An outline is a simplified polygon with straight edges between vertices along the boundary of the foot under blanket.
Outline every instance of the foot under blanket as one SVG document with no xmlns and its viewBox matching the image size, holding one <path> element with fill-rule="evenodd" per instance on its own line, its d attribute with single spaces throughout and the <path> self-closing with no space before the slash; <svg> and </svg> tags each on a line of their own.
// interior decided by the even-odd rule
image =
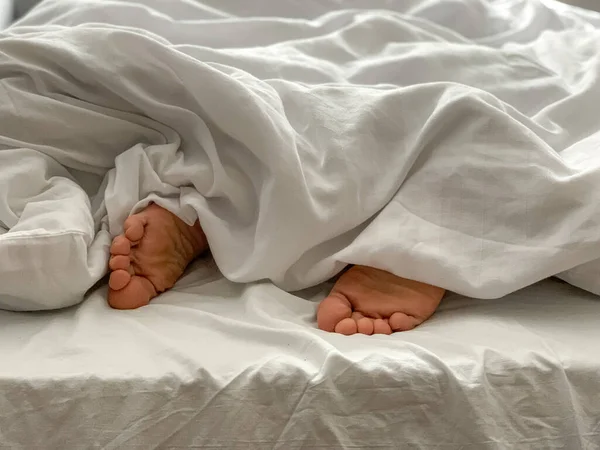
<svg viewBox="0 0 600 450">
<path fill-rule="evenodd" d="M 79 1 L 47 0 L 15 26 L 0 34 L 0 292 L 2 308 L 31 310 L 65 307 L 81 301 L 87 290 L 104 277 L 110 241 L 128 215 L 154 200 L 190 224 L 200 218 L 217 264 L 227 278 L 240 283 L 267 279 L 290 291 L 322 283 L 349 264 L 364 264 L 476 298 L 496 298 L 553 275 L 600 295 L 600 121 L 598 107 L 600 99 L 600 19 L 568 10 L 561 16 L 549 3 L 532 0 L 506 3 L 481 1 L 398 2 L 393 12 L 385 0 L 340 2 L 310 2 L 296 12 L 297 2 L 248 2 L 241 0 L 194 2 L 182 0 Z M 546 21 L 546 32 L 531 34 L 535 21 Z"/>
</svg>

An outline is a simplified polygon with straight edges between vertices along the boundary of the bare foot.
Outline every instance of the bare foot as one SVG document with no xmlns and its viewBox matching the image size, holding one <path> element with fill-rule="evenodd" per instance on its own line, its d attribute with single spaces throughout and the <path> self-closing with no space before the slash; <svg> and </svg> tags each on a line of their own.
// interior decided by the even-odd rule
<svg viewBox="0 0 600 450">
<path fill-rule="evenodd" d="M 318 327 L 322 330 L 347 335 L 359 333 L 368 335 L 375 334 L 389 334 L 393 332 L 411 330 L 432 316 L 444 296 L 445 290 L 434 286 L 398 277 L 385 271 L 363 266 L 354 266 L 342 275 L 335 284 L 330 294 L 319 306 L 317 314 Z"/>
<path fill-rule="evenodd" d="M 111 255 L 109 265 L 110 271 L 108 302 L 114 309 L 132 309 L 147 305 L 152 298 L 171 288 L 180 277 L 190 262 L 209 248 L 206 239 L 199 222 L 190 227 L 170 212 L 155 204 L 152 204 L 139 213 L 131 216 L 124 222 L 124 233 L 114 239 L 110 249 Z"/>
</svg>

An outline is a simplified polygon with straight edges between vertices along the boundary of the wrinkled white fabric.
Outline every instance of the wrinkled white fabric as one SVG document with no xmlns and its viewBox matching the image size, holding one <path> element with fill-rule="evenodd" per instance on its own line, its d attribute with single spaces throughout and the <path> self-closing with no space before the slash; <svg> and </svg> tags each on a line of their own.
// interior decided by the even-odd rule
<svg viewBox="0 0 600 450">
<path fill-rule="evenodd" d="M 343 450 L 350 449 L 396 450 L 400 449 L 493 450 L 503 449 L 600 450 L 600 364 L 597 347 L 600 337 L 600 303 L 595 296 L 556 280 L 545 280 L 494 302 L 448 295 L 433 318 L 411 332 L 384 336 L 344 336 L 317 330 L 313 311 L 330 284 L 293 296 L 267 283 L 240 285 L 223 280 L 213 265 L 200 260 L 175 288 L 154 300 L 152 306 L 128 312 L 111 310 L 106 301 L 106 286 L 97 289 L 81 305 L 61 311 L 34 314 L 0 311 L 0 339 L 2 352 L 0 410 L 0 442 L 9 450 L 122 449 L 150 450 L 177 449 Z"/>
<path fill-rule="evenodd" d="M 571 12 L 562 16 L 535 0 L 517 2 L 455 1 L 248 2 L 237 0 L 196 3 L 183 0 L 91 1 L 47 0 L 26 18 L 0 36 L 0 220 L 5 226 L 0 238 L 0 291 L 3 307 L 11 309 L 49 309 L 75 304 L 105 274 L 110 238 L 119 232 L 126 216 L 154 200 L 191 224 L 199 217 L 221 272 L 234 282 L 268 279 L 287 291 L 320 284 L 349 264 L 365 264 L 477 298 L 495 298 L 554 275 L 600 295 L 600 167 L 598 103 L 600 92 L 600 34 L 597 17 Z"/>
</svg>

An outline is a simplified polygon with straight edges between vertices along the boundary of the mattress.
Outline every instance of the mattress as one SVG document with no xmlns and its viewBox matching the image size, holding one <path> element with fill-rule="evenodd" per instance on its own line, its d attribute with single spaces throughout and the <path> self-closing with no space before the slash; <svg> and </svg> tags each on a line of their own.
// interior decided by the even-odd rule
<svg viewBox="0 0 600 450">
<path fill-rule="evenodd" d="M 412 448 L 475 449 L 600 449 L 600 360 L 596 343 L 600 342 L 600 302 L 596 297 L 556 280 L 548 280 L 499 300 L 476 300 L 449 294 L 434 318 L 414 331 L 390 336 L 348 337 L 317 331 L 314 316 L 316 301 L 324 296 L 327 286 L 291 295 L 268 284 L 236 285 L 222 278 L 211 260 L 198 261 L 175 289 L 156 300 L 152 306 L 129 312 L 111 310 L 105 303 L 106 288 L 100 286 L 83 305 L 54 313 L 0 313 L 0 351 L 2 355 L 0 401 L 0 442 L 2 448 L 101 449 L 251 448 L 264 449 L 408 449 Z"/>
<path fill-rule="evenodd" d="M 597 349 L 600 336 L 600 298 L 555 279 L 548 279 L 497 300 L 479 300 L 449 293 L 432 319 L 413 331 L 386 336 L 342 336 L 318 331 L 315 319 L 316 306 L 331 288 L 330 282 L 301 292 L 287 293 L 267 282 L 238 284 L 226 280 L 210 258 L 195 262 L 174 289 L 154 300 L 150 306 L 133 311 L 115 311 L 107 306 L 105 281 L 100 282 L 80 305 L 58 311 L 29 313 L 0 312 L 0 449 L 166 449 L 189 448 L 230 449 L 524 449 L 600 449 L 600 354 Z M 544 3 L 569 18 L 583 17 L 590 26 L 600 26 L 600 16 L 550 2 L 530 1 L 529 13 Z M 290 15 L 311 17 L 321 2 L 279 2 L 278 15 L 288 6 Z M 526 16 L 537 27 L 545 27 L 544 14 Z M 253 2 L 246 14 L 254 14 L 268 2 Z M 207 10 L 220 4 L 217 0 L 204 2 Z M 519 2 L 496 2 L 518 8 Z"/>
</svg>

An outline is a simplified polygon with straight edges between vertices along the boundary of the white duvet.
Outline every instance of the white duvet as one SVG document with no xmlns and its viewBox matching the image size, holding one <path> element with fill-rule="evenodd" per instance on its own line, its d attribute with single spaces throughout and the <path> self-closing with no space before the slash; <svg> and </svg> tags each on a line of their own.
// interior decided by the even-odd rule
<svg viewBox="0 0 600 450">
<path fill-rule="evenodd" d="M 540 1 L 364 1 L 275 2 L 158 0 L 90 1 L 47 0 L 25 19 L 0 35 L 0 307 L 23 310 L 50 309 L 76 304 L 105 275 L 109 243 L 128 215 L 154 200 L 192 224 L 198 217 L 206 231 L 217 266 L 229 280 L 242 283 L 268 279 L 287 291 L 320 284 L 349 264 L 365 264 L 479 299 L 499 297 L 553 275 L 600 295 L 600 42 L 600 32 L 593 23 L 565 10 L 565 16 L 544 7 Z"/>
</svg>

